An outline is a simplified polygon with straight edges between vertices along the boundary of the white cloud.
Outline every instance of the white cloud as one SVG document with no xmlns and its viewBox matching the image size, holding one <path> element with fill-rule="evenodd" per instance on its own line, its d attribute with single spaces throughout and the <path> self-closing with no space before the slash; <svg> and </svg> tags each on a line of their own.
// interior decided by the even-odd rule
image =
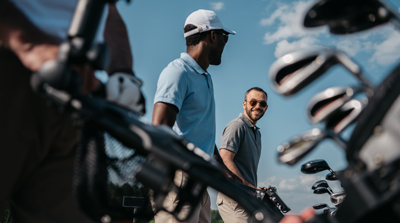
<svg viewBox="0 0 400 223">
<path fill-rule="evenodd" d="M 273 13 L 269 18 L 263 19 L 260 22 L 261 25 L 264 26 L 272 25 L 275 20 L 276 19 L 283 15 L 285 11 L 286 11 L 290 8 L 289 7 L 288 5 L 283 5 L 273 12 Z"/>
<path fill-rule="evenodd" d="M 325 28 L 308 29 L 304 28 L 302 23 L 306 12 L 309 7 L 315 2 L 313 1 L 299 1 L 288 4 L 282 5 L 276 10 L 272 14 L 269 18 L 263 19 L 260 22 L 261 25 L 266 26 L 271 26 L 274 22 L 278 21 L 278 27 L 275 32 L 267 32 L 264 36 L 264 43 L 268 44 L 289 38 L 300 38 L 309 35 L 314 35 L 322 32 Z"/>
<path fill-rule="evenodd" d="M 212 10 L 217 11 L 219 11 L 223 9 L 224 7 L 224 3 L 222 2 L 213 2 L 211 3 L 210 3 Z"/>
<path fill-rule="evenodd" d="M 292 178 L 287 178 L 287 179 L 280 177 L 275 176 L 273 177 L 268 178 L 263 182 L 259 183 L 259 186 L 269 186 L 269 185 L 273 186 L 277 188 L 278 192 L 300 191 L 307 192 L 311 192 L 311 185 L 317 181 L 320 180 L 324 179 L 324 177 L 316 175 L 302 175 Z"/>
<path fill-rule="evenodd" d="M 275 57 L 278 58 L 286 54 L 287 53 L 300 49 L 309 48 L 307 47 L 315 46 L 319 41 L 319 40 L 313 37 L 305 37 L 297 41 L 294 41 L 290 43 L 286 40 L 281 40 L 281 41 L 277 43 L 275 51 Z"/>
<path fill-rule="evenodd" d="M 345 52 L 348 55 L 352 57 L 354 57 L 362 48 L 362 43 L 358 40 L 354 40 L 346 39 L 337 43 L 337 49 L 338 49 Z"/>
<path fill-rule="evenodd" d="M 390 34 L 389 34 L 385 41 L 379 44 L 375 44 L 374 46 L 375 52 L 372 56 L 370 60 L 370 62 L 375 62 L 379 64 L 380 65 L 387 65 L 396 62 L 400 57 L 400 35 L 398 32 L 394 31 Z"/>
<path fill-rule="evenodd" d="M 369 64 L 365 64 L 367 70 L 381 69 L 377 67 L 392 65 L 400 59 L 400 34 L 395 30 L 391 24 L 383 25 L 354 34 L 342 35 L 332 35 L 329 33 L 328 26 L 324 26 L 311 29 L 304 28 L 302 23 L 304 19 L 304 15 L 315 2 L 314 0 L 297 0 L 297 1 L 285 4 L 280 2 L 276 8 L 268 17 L 260 20 L 260 25 L 266 28 L 266 32 L 263 39 L 263 44 L 276 44 L 274 55 L 278 58 L 283 55 L 292 51 L 317 45 L 331 47 L 343 51 L 352 58 L 361 61 L 365 61 L 367 57 Z"/>
</svg>

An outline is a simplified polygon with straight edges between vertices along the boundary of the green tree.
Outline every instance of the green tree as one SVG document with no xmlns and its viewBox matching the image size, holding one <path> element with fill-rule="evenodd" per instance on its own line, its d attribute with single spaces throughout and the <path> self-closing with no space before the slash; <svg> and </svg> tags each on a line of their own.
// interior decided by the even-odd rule
<svg viewBox="0 0 400 223">
<path fill-rule="evenodd" d="M 211 223 L 224 223 L 218 211 L 219 210 L 212 210 L 211 213 Z"/>
</svg>

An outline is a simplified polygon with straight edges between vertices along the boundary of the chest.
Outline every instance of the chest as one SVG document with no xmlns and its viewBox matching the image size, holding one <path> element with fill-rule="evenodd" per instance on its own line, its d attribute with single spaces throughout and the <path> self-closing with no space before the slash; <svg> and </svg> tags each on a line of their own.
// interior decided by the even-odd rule
<svg viewBox="0 0 400 223">
<path fill-rule="evenodd" d="M 261 153 L 262 144 L 261 143 L 261 136 L 260 131 L 256 130 L 254 130 L 251 128 L 247 128 L 243 133 L 242 137 L 243 137 L 240 144 L 239 153 L 244 153 L 248 155 L 246 156 L 259 157 Z"/>
<path fill-rule="evenodd" d="M 203 111 L 214 110 L 214 94 L 213 83 L 210 75 L 204 75 L 197 74 L 195 75 L 190 75 L 188 79 L 188 83 L 185 97 L 184 98 L 182 109 L 185 110 Z"/>
</svg>

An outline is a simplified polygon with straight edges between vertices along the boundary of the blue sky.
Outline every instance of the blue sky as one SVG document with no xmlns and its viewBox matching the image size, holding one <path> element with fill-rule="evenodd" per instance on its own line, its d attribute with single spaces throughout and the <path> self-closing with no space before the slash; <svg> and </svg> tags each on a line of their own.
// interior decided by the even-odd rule
<svg viewBox="0 0 400 223">
<path fill-rule="evenodd" d="M 257 124 L 261 129 L 263 149 L 258 172 L 259 186 L 275 186 L 281 196 L 294 213 L 298 213 L 306 207 L 319 203 L 329 203 L 328 195 L 313 195 L 310 186 L 316 181 L 324 178 L 328 171 L 313 175 L 305 175 L 300 172 L 300 165 L 312 159 L 325 159 L 335 171 L 346 167 L 344 153 L 333 141 L 326 140 L 296 165 L 288 166 L 277 162 L 277 146 L 304 131 L 315 127 L 308 122 L 305 114 L 307 102 L 315 94 L 329 87 L 347 85 L 358 85 L 356 79 L 345 69 L 338 65 L 332 68 L 324 75 L 294 96 L 286 98 L 273 91 L 268 79 L 269 67 L 277 58 L 293 50 L 315 46 L 327 46 L 344 51 L 362 66 L 368 79 L 377 85 L 400 60 L 400 34 L 390 25 L 384 25 L 356 35 L 338 36 L 331 35 L 326 27 L 311 29 L 306 29 L 301 26 L 305 11 L 316 1 L 268 0 L 252 0 L 248 1 L 238 0 L 221 1 L 165 0 L 135 0 L 130 4 L 119 2 L 118 7 L 127 25 L 134 57 L 134 70 L 144 83 L 143 89 L 147 102 L 145 119 L 150 122 L 152 113 L 153 99 L 159 74 L 169 62 L 179 57 L 180 53 L 186 51 L 183 33 L 184 21 L 189 14 L 198 9 L 210 9 L 216 11 L 224 26 L 236 31 L 237 35 L 230 37 L 223 54 L 221 66 L 210 66 L 208 70 L 213 79 L 215 91 L 217 126 L 217 138 L 216 145 L 220 144 L 220 138 L 225 125 L 243 111 L 242 103 L 246 89 L 256 86 L 263 88 L 269 95 L 269 108 L 265 115 Z M 335 192 L 341 190 L 340 185 L 336 182 L 328 182 Z M 400 1 L 387 1 L 399 12 Z M 215 199 L 215 192 L 211 191 L 212 208 L 216 210 Z"/>
</svg>

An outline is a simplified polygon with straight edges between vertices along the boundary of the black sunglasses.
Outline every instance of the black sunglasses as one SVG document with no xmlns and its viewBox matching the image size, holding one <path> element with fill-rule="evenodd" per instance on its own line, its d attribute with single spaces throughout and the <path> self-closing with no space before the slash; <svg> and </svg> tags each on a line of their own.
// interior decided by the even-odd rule
<svg viewBox="0 0 400 223">
<path fill-rule="evenodd" d="M 249 101 L 250 106 L 254 107 L 255 106 L 256 106 L 258 102 L 260 104 L 260 108 L 261 107 L 265 108 L 267 106 L 267 102 L 263 100 L 259 101 L 258 101 L 254 99 L 250 100 L 252 101 Z"/>
<path fill-rule="evenodd" d="M 224 38 L 225 44 L 228 40 L 229 36 L 228 37 L 229 34 L 223 31 L 218 30 L 214 30 L 214 32 L 223 36 Z"/>
</svg>

